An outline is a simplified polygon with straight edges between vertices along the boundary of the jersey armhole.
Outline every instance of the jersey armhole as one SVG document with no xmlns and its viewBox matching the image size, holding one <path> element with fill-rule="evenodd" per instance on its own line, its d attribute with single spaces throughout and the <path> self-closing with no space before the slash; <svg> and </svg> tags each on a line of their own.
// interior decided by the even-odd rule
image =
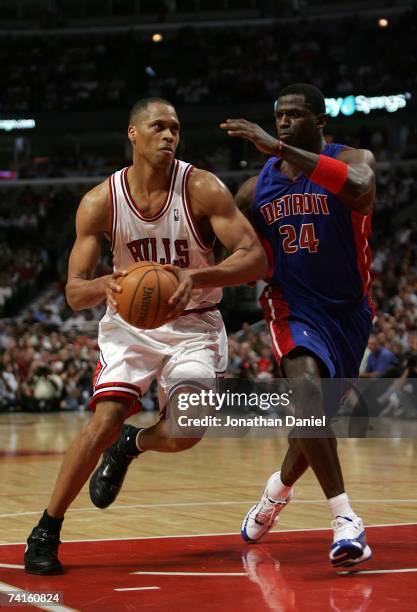
<svg viewBox="0 0 417 612">
<path fill-rule="evenodd" d="M 194 166 L 190 165 L 186 169 L 183 176 L 182 183 L 182 199 L 187 220 L 192 233 L 194 238 L 201 249 L 205 251 L 211 251 L 214 245 L 215 236 L 210 244 L 206 244 L 201 234 L 196 221 L 193 214 L 189 198 L 188 187 L 188 180 Z"/>
<path fill-rule="evenodd" d="M 110 249 L 113 254 L 114 252 L 116 238 L 117 216 L 117 205 L 116 192 L 114 182 L 114 173 L 109 178 L 109 194 L 110 198 L 109 213 L 109 224 L 110 234 L 107 233 L 110 244 Z"/>
</svg>

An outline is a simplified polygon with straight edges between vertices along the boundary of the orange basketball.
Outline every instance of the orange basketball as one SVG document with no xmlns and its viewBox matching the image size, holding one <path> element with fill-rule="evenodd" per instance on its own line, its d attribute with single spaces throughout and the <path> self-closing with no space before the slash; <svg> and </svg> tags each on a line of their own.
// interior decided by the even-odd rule
<svg viewBox="0 0 417 612">
<path fill-rule="evenodd" d="M 117 280 L 122 288 L 122 293 L 114 293 L 114 297 L 118 305 L 118 312 L 125 321 L 134 326 L 143 329 L 151 329 L 156 328 L 164 324 L 169 310 L 168 300 L 176 290 L 179 284 L 176 276 L 163 268 L 162 264 L 146 261 L 134 264 L 127 268 L 127 275 Z"/>
</svg>

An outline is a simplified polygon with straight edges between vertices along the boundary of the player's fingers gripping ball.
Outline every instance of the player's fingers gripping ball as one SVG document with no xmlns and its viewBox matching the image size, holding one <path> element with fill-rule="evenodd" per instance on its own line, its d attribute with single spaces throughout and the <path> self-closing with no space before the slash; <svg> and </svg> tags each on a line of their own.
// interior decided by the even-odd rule
<svg viewBox="0 0 417 612">
<path fill-rule="evenodd" d="M 112 293 L 117 304 L 118 312 L 125 321 L 134 326 L 143 329 L 151 329 L 159 327 L 164 324 L 171 310 L 168 300 L 175 292 L 179 283 L 176 275 L 166 269 L 160 264 L 152 262 L 140 262 L 126 268 L 126 276 L 119 278 L 117 282 L 122 288 L 121 293 Z"/>
</svg>

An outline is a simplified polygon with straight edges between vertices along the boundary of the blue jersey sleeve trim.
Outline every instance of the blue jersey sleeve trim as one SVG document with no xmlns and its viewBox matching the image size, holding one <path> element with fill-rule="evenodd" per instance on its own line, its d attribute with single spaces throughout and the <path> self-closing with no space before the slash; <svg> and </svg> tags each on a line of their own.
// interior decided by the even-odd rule
<svg viewBox="0 0 417 612">
<path fill-rule="evenodd" d="M 338 143 L 327 143 L 323 149 L 321 154 L 334 158 L 336 158 L 346 147 L 345 145 Z"/>
</svg>

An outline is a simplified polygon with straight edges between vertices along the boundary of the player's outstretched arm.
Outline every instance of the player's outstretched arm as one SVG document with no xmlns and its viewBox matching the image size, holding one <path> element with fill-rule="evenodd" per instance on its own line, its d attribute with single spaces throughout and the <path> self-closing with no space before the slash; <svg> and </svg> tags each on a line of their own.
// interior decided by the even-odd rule
<svg viewBox="0 0 417 612">
<path fill-rule="evenodd" d="M 373 154 L 369 150 L 359 149 L 347 149 L 341 152 L 337 159 L 307 151 L 288 145 L 267 133 L 258 125 L 243 119 L 228 119 L 219 126 L 226 131 L 229 136 L 243 138 L 252 142 L 260 151 L 269 155 L 276 155 L 297 168 L 315 182 L 340 198 L 343 203 L 350 208 L 365 215 L 371 211 L 375 193 L 375 162 Z"/>
<path fill-rule="evenodd" d="M 177 274 L 181 285 L 169 301 L 173 306 L 173 316 L 177 315 L 184 307 L 189 297 L 189 291 L 193 288 L 201 288 L 230 286 L 242 284 L 267 277 L 268 271 L 268 265 L 267 258 L 253 228 L 249 222 L 236 206 L 230 192 L 224 184 L 211 173 L 201 170 L 194 170 L 189 180 L 189 193 L 194 214 L 198 218 L 207 217 L 215 235 L 231 255 L 217 265 L 208 268 L 184 270 L 171 266 L 166 266 Z"/>
<path fill-rule="evenodd" d="M 371 212 L 375 196 L 376 187 L 375 168 L 375 160 L 373 154 L 368 150 L 347 148 L 340 153 L 337 159 L 313 153 L 287 145 L 278 140 L 279 144 L 278 155 L 294 166 L 298 168 L 314 182 L 336 195 L 346 206 L 355 211 L 365 215 Z"/>
<path fill-rule="evenodd" d="M 66 288 L 66 295 L 69 306 L 74 310 L 79 310 L 97 305 L 107 297 L 108 304 L 111 308 L 115 308 L 116 304 L 111 294 L 112 291 L 122 291 L 117 282 L 117 277 L 124 274 L 122 272 L 93 279 L 95 269 L 101 252 L 101 241 L 104 234 L 109 231 L 109 217 L 108 186 L 107 181 L 90 190 L 81 200 L 76 217 L 76 239 L 69 258 L 68 273 Z"/>
<path fill-rule="evenodd" d="M 219 264 L 211 268 L 192 271 L 192 279 L 196 287 L 226 286 L 237 285 L 251 281 L 264 278 L 269 270 L 264 250 L 258 239 L 254 230 L 250 223 L 236 206 L 229 190 L 219 179 L 209 172 L 196 170 L 190 178 L 189 189 L 191 200 L 201 214 L 208 218 L 215 235 L 227 250 L 231 254 Z"/>
</svg>

